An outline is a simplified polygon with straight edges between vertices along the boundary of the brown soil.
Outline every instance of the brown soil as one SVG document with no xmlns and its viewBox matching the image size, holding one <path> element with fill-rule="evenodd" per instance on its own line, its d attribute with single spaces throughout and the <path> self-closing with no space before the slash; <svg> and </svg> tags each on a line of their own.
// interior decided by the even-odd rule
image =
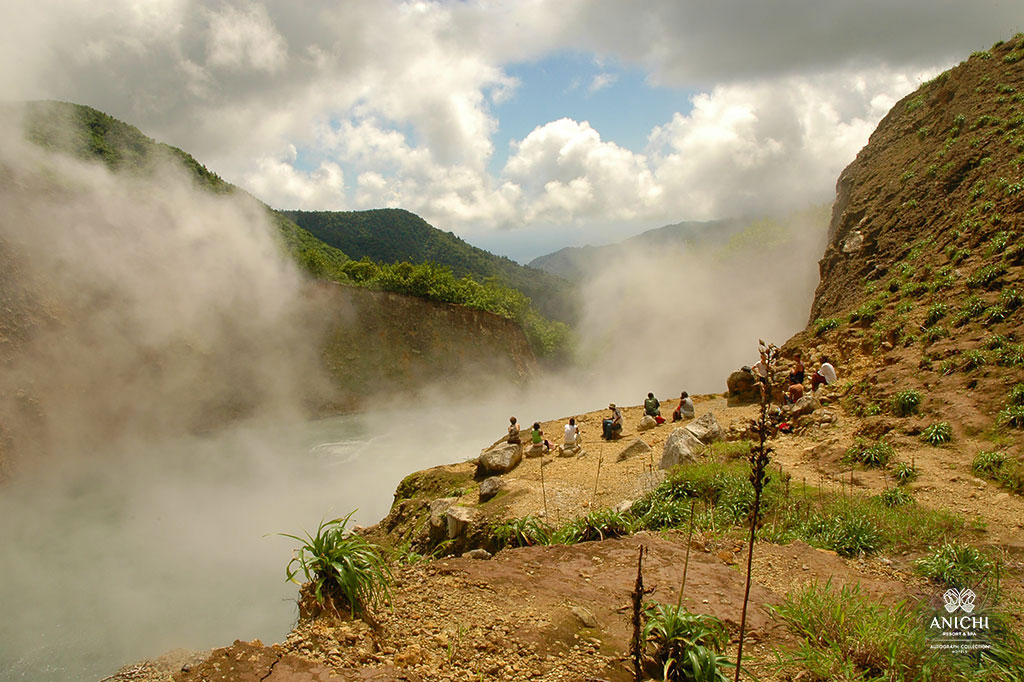
<svg viewBox="0 0 1024 682">
<path fill-rule="evenodd" d="M 685 558 L 685 537 L 681 532 L 641 533 L 632 537 L 570 546 L 535 547 L 503 550 L 488 561 L 454 556 L 398 569 L 391 608 L 381 614 L 376 629 L 360 621 L 340 621 L 327 617 L 301 622 L 283 644 L 239 643 L 213 652 L 204 662 L 187 666 L 185 671 L 119 678 L 192 682 L 208 680 L 297 682 L 327 680 L 629 680 L 630 594 L 635 582 L 638 548 L 647 547 L 643 579 L 653 601 L 676 602 Z M 545 491 L 550 520 L 564 520 L 638 496 L 657 481 L 661 447 L 673 428 L 670 423 L 640 434 L 634 430 L 643 408 L 626 407 L 624 438 L 610 443 L 593 438 L 605 410 L 578 416 L 586 437 L 583 457 L 528 459 L 504 478 L 517 492 L 502 512 L 505 518 L 543 513 Z M 831 580 L 834 586 L 855 583 L 882 602 L 923 599 L 936 588 L 913 574 L 909 556 L 880 556 L 852 561 L 796 541 L 784 546 L 761 543 L 756 546 L 745 658 L 761 679 L 780 679 L 772 651 L 791 640 L 784 627 L 773 621 L 767 607 L 808 582 Z M 900 444 L 902 457 L 914 458 L 923 475 L 913 486 L 920 504 L 952 509 L 986 521 L 981 541 L 1017 548 L 1023 540 L 1024 501 L 1014 495 L 1001 498 L 1001 505 L 986 504 L 973 478 L 948 472 L 949 449 L 927 447 L 910 438 Z M 734 657 L 745 575 L 745 546 L 737 536 L 696 536 L 691 545 L 685 603 L 691 610 L 716 616 L 727 624 L 733 639 L 728 654 Z M 866 422 L 837 408 L 832 396 L 836 422 L 774 439 L 775 461 L 791 474 L 794 486 L 806 478 L 808 485 L 848 485 L 851 469 L 841 463 L 841 454 Z M 753 418 L 757 406 L 727 407 L 721 396 L 702 396 L 696 402 L 698 416 L 711 410 L 724 425 Z M 867 494 L 887 485 L 878 471 L 853 470 L 854 489 Z M 655 447 L 650 459 L 617 461 L 617 454 L 638 437 Z M 470 464 L 460 462 L 441 469 L 471 472 Z M 1008 557 L 1010 570 L 1020 573 L 1020 556 Z M 555 420 L 541 425 L 550 434 L 565 421 Z M 463 502 L 472 503 L 475 492 L 469 491 Z M 542 461 L 545 484 L 540 484 Z"/>
</svg>

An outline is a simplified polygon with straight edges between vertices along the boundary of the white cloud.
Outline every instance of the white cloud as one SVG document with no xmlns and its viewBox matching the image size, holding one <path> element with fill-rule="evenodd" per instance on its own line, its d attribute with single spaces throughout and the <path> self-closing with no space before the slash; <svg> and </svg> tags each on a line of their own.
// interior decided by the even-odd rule
<svg viewBox="0 0 1024 682">
<path fill-rule="evenodd" d="M 588 89 L 592 93 L 608 88 L 616 82 L 617 78 L 616 74 L 606 73 L 602 73 L 595 76 L 592 80 Z"/>
<path fill-rule="evenodd" d="M 927 0 L 801 3 L 790 0 L 756 6 L 736 0 L 711 3 L 652 0 L 640 8 L 606 0 L 447 2 L 272 0 L 249 4 L 218 0 L 112 0 L 104 4 L 39 0 L 28 7 L 0 6 L 0 98 L 57 98 L 93 105 L 197 156 L 204 164 L 275 205 L 317 207 L 401 205 L 445 228 L 463 232 L 542 221 L 579 226 L 595 220 L 664 221 L 762 209 L 806 199 L 827 200 L 836 177 L 892 102 L 916 86 L 913 74 L 948 64 L 1020 28 L 1018 8 L 997 0 L 937 5 Z M 682 112 L 652 131 L 650 148 L 633 152 L 605 139 L 583 119 L 538 120 L 534 131 L 516 142 L 502 174 L 493 174 L 497 106 L 518 94 L 523 86 L 507 72 L 511 63 L 540 60 L 562 52 L 590 53 L 601 73 L 578 83 L 581 93 L 612 87 L 615 73 L 608 63 L 643 68 L 652 83 L 700 90 L 692 111 Z M 291 144 L 326 158 L 315 170 L 297 166 L 280 152 Z"/>
<path fill-rule="evenodd" d="M 209 32 L 207 47 L 208 61 L 213 66 L 238 69 L 249 68 L 259 71 L 274 72 L 282 69 L 287 58 L 287 48 L 285 40 L 275 28 L 263 6 L 255 5 L 244 9 L 228 7 L 220 11 L 212 11 L 208 14 Z"/>
<path fill-rule="evenodd" d="M 245 176 L 244 183 L 255 195 L 276 208 L 312 210 L 346 210 L 344 174 L 338 163 L 322 161 L 314 171 L 302 171 L 294 166 L 295 158 L 285 159 L 266 156 L 257 160 L 256 169 Z"/>
</svg>

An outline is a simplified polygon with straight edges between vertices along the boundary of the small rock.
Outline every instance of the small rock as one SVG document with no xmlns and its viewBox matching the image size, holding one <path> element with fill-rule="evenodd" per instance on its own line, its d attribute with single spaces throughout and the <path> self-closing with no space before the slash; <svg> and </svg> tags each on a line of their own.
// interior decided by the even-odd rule
<svg viewBox="0 0 1024 682">
<path fill-rule="evenodd" d="M 496 496 L 504 486 L 502 479 L 496 476 L 492 476 L 485 479 L 481 482 L 479 490 L 479 498 L 480 502 L 485 502 Z"/>
<path fill-rule="evenodd" d="M 596 616 L 588 608 L 581 606 L 572 606 L 571 609 L 572 613 L 578 618 L 584 627 L 591 628 L 597 627 L 598 623 Z"/>
<path fill-rule="evenodd" d="M 482 548 L 476 548 L 464 553 L 463 556 L 473 559 L 482 560 L 488 560 L 492 558 L 492 554 L 486 550 Z"/>
</svg>

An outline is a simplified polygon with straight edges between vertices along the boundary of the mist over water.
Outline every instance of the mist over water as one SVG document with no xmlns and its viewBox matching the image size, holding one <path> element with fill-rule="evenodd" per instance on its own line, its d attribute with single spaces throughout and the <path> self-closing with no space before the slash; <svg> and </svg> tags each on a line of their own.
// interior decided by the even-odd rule
<svg viewBox="0 0 1024 682">
<path fill-rule="evenodd" d="M 411 471 L 470 458 L 503 434 L 510 414 L 529 424 L 600 409 L 608 403 L 639 404 L 649 390 L 666 399 L 683 391 L 722 392 L 728 371 L 753 361 L 758 337 L 780 343 L 803 324 L 815 281 L 820 241 L 777 262 L 718 262 L 683 251 L 622 252 L 614 263 L 595 272 L 583 288 L 585 309 L 579 335 L 583 367 L 545 370 L 526 388 L 481 377 L 466 386 L 438 386 L 416 402 L 387 403 L 365 414 L 310 421 L 303 406 L 328 393 L 317 363 L 322 318 L 304 292 L 304 279 L 280 248 L 262 207 L 247 197 L 210 196 L 172 166 L 141 178 L 119 175 L 7 139 L 0 146 L 0 253 L 9 278 L 0 277 L 16 326 L 0 329 L 0 428 L 16 444 L 9 478 L 0 488 L 0 680 L 95 680 L 128 663 L 178 647 L 210 648 L 241 639 L 281 640 L 294 622 L 297 587 L 283 580 L 293 542 L 274 533 L 314 531 L 319 521 L 357 510 L 354 521 L 368 526 L 387 514 L 396 484 Z"/>
</svg>

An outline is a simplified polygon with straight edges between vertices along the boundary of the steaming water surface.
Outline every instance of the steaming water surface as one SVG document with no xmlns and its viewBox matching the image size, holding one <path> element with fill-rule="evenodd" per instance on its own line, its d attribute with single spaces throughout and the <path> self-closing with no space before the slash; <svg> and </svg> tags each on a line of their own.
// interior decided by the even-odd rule
<svg viewBox="0 0 1024 682">
<path fill-rule="evenodd" d="M 387 513 L 397 481 L 413 470 L 457 459 L 442 428 L 435 448 L 414 447 L 416 420 L 385 417 L 341 417 L 301 424 L 237 428 L 215 435 L 136 445 L 108 453 L 78 453 L 7 484 L 0 494 L 0 542 L 5 549 L 0 562 L 0 680 L 99 680 L 127 663 L 175 648 L 206 648 L 228 644 L 236 638 L 280 641 L 294 623 L 296 586 L 284 581 L 284 568 L 295 542 L 273 533 L 315 530 L 318 521 L 357 510 L 353 521 L 369 525 Z"/>
</svg>

